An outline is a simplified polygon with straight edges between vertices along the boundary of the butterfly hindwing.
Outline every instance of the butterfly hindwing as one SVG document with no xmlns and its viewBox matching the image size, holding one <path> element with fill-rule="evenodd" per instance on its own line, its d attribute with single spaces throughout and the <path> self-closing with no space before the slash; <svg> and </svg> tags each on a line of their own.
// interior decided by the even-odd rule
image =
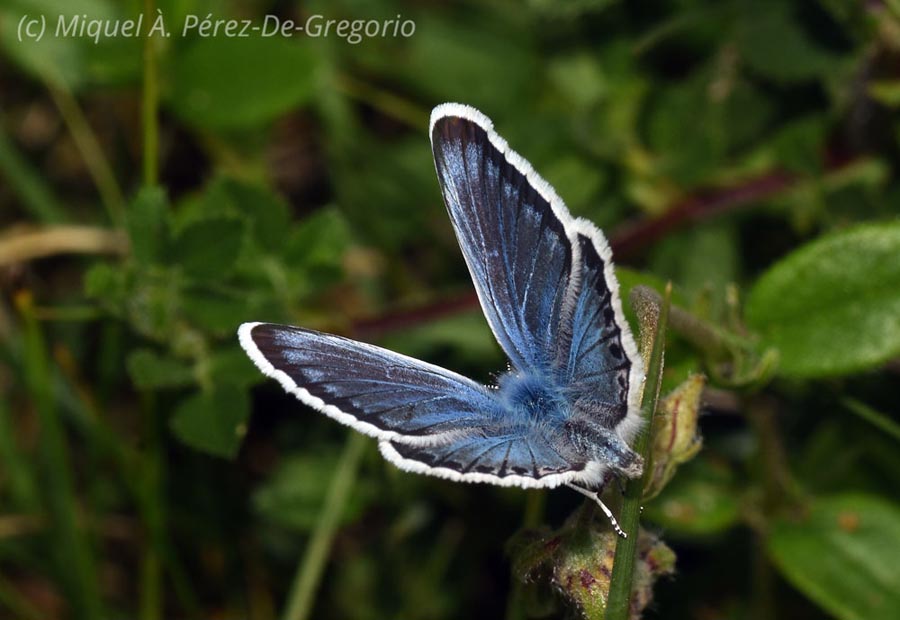
<svg viewBox="0 0 900 620">
<path fill-rule="evenodd" d="M 568 341 L 560 341 L 557 371 L 558 381 L 563 384 L 576 411 L 590 416 L 605 428 L 615 429 L 628 420 L 623 434 L 630 437 L 632 420 L 637 417 L 639 387 L 643 377 L 642 363 L 632 336 L 622 313 L 617 282 L 613 276 L 608 245 L 599 230 L 584 220 L 577 220 L 573 225 L 574 241 L 577 245 L 580 274 L 566 304 L 571 332 Z"/>
<path fill-rule="evenodd" d="M 583 477 L 589 464 L 584 460 L 561 454 L 560 446 L 555 446 L 547 438 L 524 429 L 519 429 L 494 435 L 472 435 L 456 437 L 445 443 L 430 445 L 411 445 L 388 441 L 380 441 L 380 449 L 386 459 L 403 469 L 462 481 L 489 482 L 506 486 L 513 485 L 524 487 L 552 487 Z"/>
<path fill-rule="evenodd" d="M 572 247 L 562 218 L 568 218 L 568 214 L 556 210 L 555 203 L 562 204 L 547 184 L 492 131 L 490 120 L 467 106 L 446 105 L 437 107 L 432 115 L 431 135 L 434 158 L 443 196 L 485 315 L 499 343 L 516 369 L 546 371 L 553 362 L 551 352 L 561 327 L 560 314 L 572 263 Z"/>
<path fill-rule="evenodd" d="M 306 404 L 366 434 L 383 439 L 428 443 L 445 434 L 460 434 L 479 428 L 502 416 L 502 408 L 489 390 L 465 377 L 436 366 L 377 347 L 345 338 L 296 327 L 262 323 L 243 324 L 239 332 L 241 343 L 255 363 L 265 374 L 274 378 Z"/>
</svg>

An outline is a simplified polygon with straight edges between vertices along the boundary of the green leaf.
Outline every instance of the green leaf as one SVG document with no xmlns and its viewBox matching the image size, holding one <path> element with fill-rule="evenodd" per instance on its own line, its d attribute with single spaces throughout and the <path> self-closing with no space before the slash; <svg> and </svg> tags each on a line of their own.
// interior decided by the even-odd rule
<svg viewBox="0 0 900 620">
<path fill-rule="evenodd" d="M 688 303 L 688 307 L 704 318 L 719 320 L 726 314 L 726 292 L 728 285 L 736 281 L 740 263 L 738 231 L 731 222 L 719 221 L 687 228 L 669 236 L 658 244 L 653 253 L 652 272 L 658 276 L 671 278 L 679 287 Z"/>
<path fill-rule="evenodd" d="M 417 33 L 403 45 L 385 46 L 385 54 L 373 45 L 371 54 L 354 54 L 354 62 L 366 64 L 370 70 L 387 73 L 395 79 L 401 79 L 430 101 L 456 100 L 465 92 L 467 102 L 483 109 L 513 109 L 532 85 L 538 65 L 533 31 L 512 21 L 480 18 L 485 16 L 478 7 L 465 14 L 466 19 L 451 19 L 432 11 L 424 11 L 416 15 Z M 418 36 L 418 32 L 427 32 L 429 36 Z"/>
<path fill-rule="evenodd" d="M 294 298 L 300 298 L 321 290 L 341 278 L 344 272 L 343 261 L 352 240 L 351 231 L 341 211 L 333 207 L 327 207 L 317 211 L 306 218 L 291 230 L 283 251 L 283 263 L 288 266 L 286 278 L 288 289 L 287 294 Z"/>
<path fill-rule="evenodd" d="M 770 118 L 770 106 L 767 100 L 746 80 L 724 81 L 714 66 L 697 71 L 687 79 L 661 91 L 654 99 L 647 124 L 648 143 L 659 156 L 656 166 L 681 184 L 691 185 L 705 181 L 708 175 L 721 165 L 728 152 L 736 150 L 756 140 Z M 694 122 L 697 117 L 703 117 L 704 123 Z"/>
<path fill-rule="evenodd" d="M 181 265 L 189 275 L 202 279 L 211 278 L 220 279 L 229 274 L 237 261 L 243 239 L 244 228 L 242 222 L 236 219 L 211 218 L 192 222 L 179 233 L 173 242 L 172 260 Z"/>
<path fill-rule="evenodd" d="M 723 532 L 737 524 L 740 518 L 739 494 L 730 471 L 710 458 L 698 458 L 679 469 L 678 474 L 654 501 L 648 503 L 645 509 L 647 518 L 674 534 L 685 536 L 708 536 Z"/>
<path fill-rule="evenodd" d="M 789 170 L 801 173 L 814 174 L 821 172 L 823 146 L 826 140 L 828 127 L 824 118 L 816 116 L 809 116 L 787 125 L 772 140 L 779 163 Z"/>
<path fill-rule="evenodd" d="M 180 303 L 182 282 L 177 273 L 168 268 L 152 268 L 135 272 L 133 281 L 125 292 L 126 296 L 121 301 L 127 312 L 132 328 L 142 335 L 158 341 L 168 341 L 177 323 Z"/>
<path fill-rule="evenodd" d="M 900 220 L 888 223 L 868 224 L 834 234 L 806 245 L 779 262 L 761 277 L 751 291 L 746 308 L 747 322 L 762 335 L 765 345 L 775 347 L 781 355 L 780 373 L 788 376 L 813 377 L 845 374 L 876 366 L 900 353 L 900 259 Z"/>
<path fill-rule="evenodd" d="M 388 334 L 380 340 L 379 344 L 397 352 L 423 359 L 435 359 L 437 350 L 451 358 L 450 366 L 465 364 L 481 366 L 500 366 L 505 362 L 481 310 L 474 310 L 436 319 L 423 324 Z"/>
<path fill-rule="evenodd" d="M 168 224 L 167 219 L 168 203 L 165 191 L 159 187 L 150 187 L 141 189 L 128 211 L 126 217 L 126 226 L 131 243 L 132 255 L 137 262 L 142 264 L 158 262 L 165 257 L 168 240 Z"/>
<path fill-rule="evenodd" d="M 130 354 L 126 362 L 129 374 L 135 386 L 142 389 L 150 389 L 179 387 L 192 384 L 194 380 L 194 375 L 191 366 L 179 360 L 161 355 L 149 349 L 138 349 Z"/>
<path fill-rule="evenodd" d="M 799 520 L 781 519 L 774 523 L 768 541 L 768 550 L 774 562 L 793 585 L 840 620 L 893 620 L 900 609 L 900 573 L 897 569 L 897 560 L 900 556 L 900 509 L 894 504 L 878 497 L 866 495 L 841 495 L 815 501 L 808 514 Z"/>
<path fill-rule="evenodd" d="M 255 314 L 255 308 L 250 302 L 250 298 L 206 290 L 185 291 L 181 298 L 182 309 L 186 317 L 196 324 L 210 331 L 220 333 L 232 333 L 236 330 L 238 325 L 248 317 Z"/>
<path fill-rule="evenodd" d="M 99 299 L 113 305 L 119 305 L 124 299 L 128 290 L 128 275 L 125 270 L 105 263 L 95 263 L 86 273 L 84 279 L 84 288 L 86 296 Z"/>
<path fill-rule="evenodd" d="M 248 397 L 245 390 L 235 386 L 226 384 L 217 386 L 213 390 L 199 392 L 185 399 L 177 408 L 170 422 L 171 430 L 183 442 L 199 450 L 221 457 L 230 458 L 236 454 L 246 430 L 246 421 L 250 410 Z"/>
<path fill-rule="evenodd" d="M 214 384 L 229 384 L 244 388 L 263 381 L 265 377 L 260 373 L 243 350 L 236 342 L 226 343 L 223 348 L 215 351 L 210 355 L 208 372 Z"/>
<path fill-rule="evenodd" d="M 738 46 L 744 62 L 759 74 L 780 82 L 791 82 L 813 79 L 834 71 L 838 57 L 813 43 L 795 19 L 785 10 L 774 3 L 766 7 L 755 7 L 747 13 L 742 21 L 737 40 Z"/>
<path fill-rule="evenodd" d="M 367 141 L 355 144 L 342 154 L 335 171 L 337 199 L 343 213 L 356 230 L 378 247 L 400 247 L 414 237 L 414 232 L 428 235 L 428 219 L 441 213 L 433 165 L 427 141 L 416 137 L 378 145 Z M 372 149 L 377 149 L 379 157 L 371 158 Z M 434 196 L 435 200 L 423 202 L 424 196 Z M 431 209 L 425 208 L 428 204 L 434 205 Z"/>
<path fill-rule="evenodd" d="M 278 251 L 284 243 L 290 228 L 290 219 L 287 205 L 280 197 L 265 186 L 246 182 L 228 177 L 219 177 L 210 183 L 199 198 L 180 204 L 176 222 L 178 226 L 185 227 L 197 221 L 227 217 L 246 220 L 250 238 L 266 253 Z"/>
<path fill-rule="evenodd" d="M 65 88 L 75 89 L 84 84 L 87 73 L 84 56 L 87 47 L 94 44 L 92 39 L 82 39 L 72 36 L 54 36 L 58 18 L 63 20 L 67 26 L 73 16 L 90 15 L 90 19 L 113 19 L 115 14 L 110 3 L 102 0 L 20 0 L 9 3 L 0 10 L 0 46 L 4 48 L 5 55 L 31 74 Z M 20 41 L 18 35 L 20 20 L 26 17 L 33 20 L 44 16 L 47 32 L 39 41 L 29 36 Z"/>
<path fill-rule="evenodd" d="M 204 201 L 209 208 L 216 209 L 222 214 L 223 205 L 227 205 L 238 215 L 247 219 L 253 240 L 266 252 L 274 252 L 283 245 L 290 227 L 288 208 L 284 201 L 267 187 L 240 182 L 232 179 L 221 179 L 212 186 L 207 193 Z"/>
<path fill-rule="evenodd" d="M 295 40 L 280 37 L 264 38 L 255 37 L 247 38 L 215 37 L 197 39 L 187 50 L 176 57 L 171 67 L 173 84 L 170 103 L 175 113 L 187 122 L 198 127 L 213 129 L 246 129 L 266 123 L 308 100 L 313 92 L 314 57 L 309 47 Z"/>
</svg>

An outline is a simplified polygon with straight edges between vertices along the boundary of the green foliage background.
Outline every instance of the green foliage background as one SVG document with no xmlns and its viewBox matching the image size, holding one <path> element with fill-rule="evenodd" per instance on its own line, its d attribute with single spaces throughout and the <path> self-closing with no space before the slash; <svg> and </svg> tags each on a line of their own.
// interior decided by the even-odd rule
<svg viewBox="0 0 900 620">
<path fill-rule="evenodd" d="M 499 132 L 553 184 L 574 213 L 595 220 L 611 239 L 624 287 L 673 281 L 680 314 L 673 313 L 664 392 L 697 370 L 708 374 L 702 450 L 644 510 L 644 520 L 678 555 L 677 574 L 658 584 L 647 618 L 823 618 L 883 620 L 900 616 L 900 426 L 897 421 L 900 365 L 900 72 L 900 2 L 701 0 L 423 1 L 4 0 L 0 13 L 0 618 L 297 618 L 308 603 L 317 618 L 563 617 L 577 614 L 543 584 L 519 585 L 511 575 L 504 545 L 524 523 L 559 525 L 582 501 L 567 491 L 541 493 L 455 484 L 401 473 L 382 462 L 373 444 L 306 409 L 257 372 L 236 344 L 235 327 L 248 319 L 288 322 L 366 339 L 488 381 L 504 364 L 477 306 L 438 191 L 426 129 L 430 108 L 446 100 L 472 104 L 493 118 Z M 180 36 L 185 16 L 228 18 L 412 19 L 417 27 L 410 38 L 239 38 Z M 160 9 L 173 36 L 156 39 L 16 38 L 21 16 L 86 14 L 90 19 L 124 19 Z"/>
</svg>

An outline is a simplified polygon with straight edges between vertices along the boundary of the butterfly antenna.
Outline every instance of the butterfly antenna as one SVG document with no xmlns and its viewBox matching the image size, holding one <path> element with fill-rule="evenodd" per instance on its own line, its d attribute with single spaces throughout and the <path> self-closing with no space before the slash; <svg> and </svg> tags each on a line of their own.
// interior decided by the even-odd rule
<svg viewBox="0 0 900 620">
<path fill-rule="evenodd" d="M 627 538 L 627 534 L 619 525 L 611 510 L 603 503 L 598 492 L 586 489 L 571 483 L 565 483 L 566 486 L 578 492 L 597 503 L 610 522 L 613 529 L 617 534 L 623 538 Z"/>
</svg>

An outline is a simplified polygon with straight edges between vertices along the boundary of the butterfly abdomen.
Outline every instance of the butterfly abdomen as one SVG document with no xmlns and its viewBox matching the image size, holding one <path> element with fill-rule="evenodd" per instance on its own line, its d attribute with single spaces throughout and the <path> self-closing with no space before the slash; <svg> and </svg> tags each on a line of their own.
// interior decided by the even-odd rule
<svg viewBox="0 0 900 620">
<path fill-rule="evenodd" d="M 616 431 L 576 412 L 575 416 L 563 423 L 563 428 L 568 442 L 578 454 L 589 460 L 605 463 L 620 474 L 630 478 L 638 477 L 642 474 L 643 466 L 642 458 L 628 446 Z"/>
</svg>

